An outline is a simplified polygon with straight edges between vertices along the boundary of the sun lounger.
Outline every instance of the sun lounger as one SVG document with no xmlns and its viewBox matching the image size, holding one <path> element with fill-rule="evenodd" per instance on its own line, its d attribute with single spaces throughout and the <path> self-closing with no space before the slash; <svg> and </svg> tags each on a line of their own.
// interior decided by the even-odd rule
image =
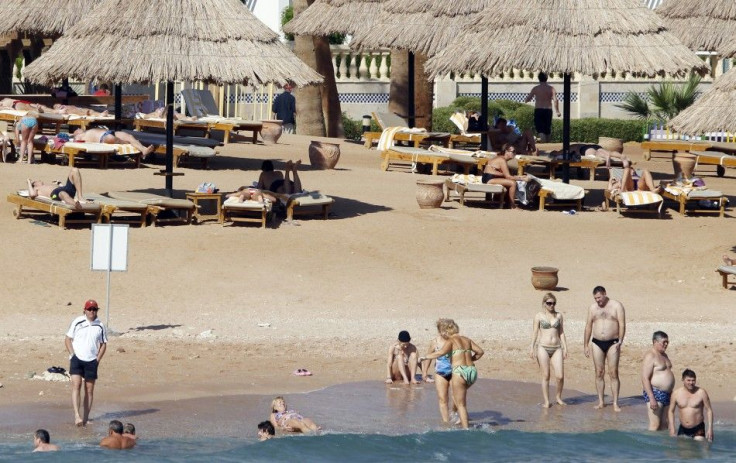
<svg viewBox="0 0 736 463">
<path fill-rule="evenodd" d="M 516 158 L 518 161 L 518 175 L 524 175 L 524 171 L 533 165 L 544 166 L 549 172 L 549 176 L 550 180 L 555 180 L 555 170 L 566 163 L 571 167 L 575 167 L 589 170 L 590 180 L 595 179 L 595 170 L 604 163 L 604 160 L 596 157 L 591 158 L 587 157 L 582 157 L 579 161 L 575 160 L 566 161 L 562 159 L 554 158 L 547 156 L 517 155 Z"/>
<path fill-rule="evenodd" d="M 725 168 L 727 167 L 736 168 L 736 156 L 716 151 L 706 151 L 692 150 L 691 153 L 696 155 L 696 170 L 699 165 L 715 165 L 718 177 L 723 177 L 725 174 Z"/>
<path fill-rule="evenodd" d="M 539 178 L 532 176 L 530 177 L 541 184 L 541 188 L 539 192 L 539 211 L 543 210 L 548 207 L 567 207 L 574 206 L 577 211 L 581 210 L 586 191 L 583 188 L 575 185 Z"/>
<path fill-rule="evenodd" d="M 125 162 L 133 161 L 135 168 L 140 167 L 141 157 L 142 153 L 132 145 L 126 144 L 113 144 L 82 142 L 67 142 L 57 148 L 54 147 L 53 139 L 48 138 L 44 136 L 37 136 L 34 140 L 34 147 L 42 152 L 42 158 L 61 156 L 63 163 L 73 167 L 81 163 L 86 163 L 94 165 L 99 168 L 107 168 L 110 164 L 110 159 L 115 155 L 124 156 Z"/>
<path fill-rule="evenodd" d="M 36 217 L 45 215 L 58 216 L 58 222 L 59 228 L 64 229 L 69 224 L 83 224 L 100 223 L 103 213 L 103 209 L 100 204 L 90 203 L 81 203 L 81 209 L 76 209 L 70 205 L 62 201 L 56 201 L 49 198 L 38 196 L 32 199 L 27 195 L 27 191 L 9 194 L 6 201 L 16 205 L 13 214 L 17 219 L 24 217 Z"/>
<path fill-rule="evenodd" d="M 725 207 L 728 201 L 725 195 L 720 191 L 698 188 L 684 187 L 668 185 L 662 193 L 662 197 L 675 201 L 679 206 L 679 213 L 684 216 L 688 212 L 693 213 L 714 214 L 718 214 L 721 218 L 725 216 Z M 707 203 L 715 204 L 713 208 L 706 208 L 700 204 L 701 200 Z M 695 207 L 687 209 L 688 204 Z"/>
<path fill-rule="evenodd" d="M 205 138 L 191 137 L 175 136 L 173 153 L 174 159 L 174 165 L 179 165 L 188 161 L 198 161 L 204 169 L 208 167 L 208 161 L 216 156 L 217 152 L 215 148 L 221 145 L 219 141 Z M 124 132 L 131 134 L 144 145 L 155 145 L 156 147 L 154 154 L 165 154 L 166 150 L 166 136 L 162 134 L 144 132 L 129 130 L 124 130 Z"/>
<path fill-rule="evenodd" d="M 644 152 L 643 156 L 645 160 L 650 160 L 653 152 L 657 152 L 673 154 L 679 151 L 683 151 L 688 152 L 694 150 L 707 150 L 711 148 L 711 142 L 704 141 L 665 140 L 652 140 L 650 141 L 641 142 L 641 147 Z"/>
<path fill-rule="evenodd" d="M 73 132 L 75 127 L 86 131 L 89 128 L 98 125 L 110 124 L 115 122 L 115 118 L 114 115 L 102 116 L 86 116 L 69 114 L 67 117 L 65 122 L 69 127 L 71 132 Z"/>
<path fill-rule="evenodd" d="M 226 222 L 250 222 L 261 223 L 261 228 L 265 228 L 272 209 L 272 204 L 268 201 L 264 203 L 261 202 L 248 200 L 241 203 L 237 198 L 232 197 L 226 199 L 223 204 L 221 210 L 221 217 L 220 222 L 224 224 Z"/>
<path fill-rule="evenodd" d="M 183 223 L 190 224 L 195 207 L 193 202 L 183 199 L 176 199 L 151 193 L 141 192 L 116 191 L 107 193 L 104 195 L 114 199 L 126 201 L 135 202 L 146 205 L 159 207 L 161 210 L 154 218 L 156 223 Z M 174 217 L 163 214 L 167 211 L 172 212 Z"/>
<path fill-rule="evenodd" d="M 219 115 L 219 111 L 210 90 L 187 89 L 183 89 L 181 94 L 185 101 L 187 111 L 191 116 L 195 116 L 200 120 L 208 122 L 211 130 L 220 130 L 224 132 L 223 143 L 228 144 L 231 131 L 252 131 L 252 142 L 256 144 L 258 135 L 263 127 L 261 122 L 236 118 L 224 118 Z"/>
<path fill-rule="evenodd" d="M 736 266 L 721 266 L 716 270 L 722 277 L 722 284 L 724 289 L 728 289 L 728 284 L 736 284 L 736 280 L 729 281 L 729 277 L 736 277 Z"/>
<path fill-rule="evenodd" d="M 100 205 L 103 209 L 103 217 L 106 222 L 111 223 L 116 223 L 120 222 L 134 225 L 138 225 L 142 228 L 147 226 L 147 219 L 149 215 L 153 218 L 151 222 L 155 226 L 157 214 L 163 209 L 157 206 L 144 204 L 136 202 L 111 198 L 107 196 L 96 194 L 85 194 L 85 199 L 89 200 Z"/>
<path fill-rule="evenodd" d="M 460 131 L 460 134 L 451 134 L 449 142 L 449 147 L 453 149 L 456 144 L 461 144 L 465 145 L 470 144 L 480 146 L 481 140 L 481 134 L 477 133 L 468 133 L 467 131 L 469 122 L 467 116 L 462 112 L 455 112 L 450 116 L 450 120 L 457 126 Z"/>
<path fill-rule="evenodd" d="M 178 134 L 182 129 L 190 132 L 199 132 L 203 138 L 209 138 L 210 134 L 210 123 L 203 121 L 189 121 L 184 120 L 180 121 L 174 121 L 174 135 Z M 135 131 L 145 131 L 153 129 L 159 133 L 166 130 L 166 119 L 162 118 L 137 118 L 133 120 L 133 126 Z"/>
<path fill-rule="evenodd" d="M 473 175 L 465 175 L 457 174 L 445 181 L 446 191 L 445 202 L 454 199 L 452 193 L 456 194 L 462 207 L 465 205 L 467 193 L 479 193 L 483 194 L 483 199 L 476 201 L 492 204 L 497 204 L 499 208 L 503 208 L 504 203 L 506 196 L 506 187 L 496 184 L 483 184 L 480 177 Z"/>
<path fill-rule="evenodd" d="M 374 141 L 380 140 L 382 134 L 387 128 L 394 127 L 400 128 L 394 135 L 393 140 L 400 142 L 407 142 L 412 144 L 415 148 L 420 146 L 421 143 L 425 143 L 437 142 L 446 147 L 449 146 L 450 138 L 451 134 L 443 132 L 427 132 L 426 130 L 418 128 L 409 128 L 407 122 L 399 116 L 386 112 L 373 112 L 372 116 L 382 132 L 367 132 L 363 134 L 366 148 L 371 148 Z"/>
<path fill-rule="evenodd" d="M 649 213 L 660 215 L 663 202 L 662 196 L 656 193 L 648 191 L 617 192 L 613 193 L 609 190 L 605 190 L 604 195 L 607 209 L 611 210 L 610 203 L 613 202 L 619 215 L 623 212 Z"/>
<path fill-rule="evenodd" d="M 323 219 L 328 220 L 329 210 L 334 203 L 334 199 L 317 191 L 305 192 L 288 195 L 284 194 L 270 193 L 276 196 L 286 209 L 286 220 L 291 221 L 295 213 L 303 215 L 318 213 L 322 215 Z"/>
</svg>

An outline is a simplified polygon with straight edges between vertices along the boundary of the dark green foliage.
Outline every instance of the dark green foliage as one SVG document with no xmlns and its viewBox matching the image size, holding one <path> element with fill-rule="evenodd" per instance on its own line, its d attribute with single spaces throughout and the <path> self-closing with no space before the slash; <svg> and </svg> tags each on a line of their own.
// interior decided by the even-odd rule
<svg viewBox="0 0 736 463">
<path fill-rule="evenodd" d="M 669 120 L 673 118 L 680 112 L 695 102 L 698 86 L 701 81 L 701 77 L 695 74 L 691 74 L 687 82 L 683 85 L 677 85 L 672 82 L 663 82 L 656 86 L 651 86 L 647 91 L 647 99 L 634 92 L 630 92 L 625 96 L 623 104 L 616 105 L 641 119 L 647 119 L 654 118 L 662 120 Z"/>
<path fill-rule="evenodd" d="M 457 111 L 463 109 L 451 106 L 449 107 L 435 108 L 432 113 L 432 125 L 433 131 L 440 132 L 444 132 L 456 134 L 459 133 L 457 126 L 449 119 L 452 114 Z"/>
<path fill-rule="evenodd" d="M 608 137 L 619 138 L 625 142 L 632 141 L 641 142 L 643 134 L 646 128 L 646 122 L 639 120 L 607 119 L 595 118 L 571 119 L 570 136 L 571 142 L 576 142 L 597 143 L 600 136 Z M 562 119 L 554 119 L 553 122 L 551 141 L 557 143 L 562 142 Z"/>
<path fill-rule="evenodd" d="M 345 137 L 345 139 L 354 140 L 360 140 L 362 136 L 362 120 L 354 120 L 348 117 L 348 116 L 344 111 L 342 114 L 342 119 Z M 375 132 L 381 132 L 376 122 L 371 118 L 371 127 L 370 131 Z"/>
<path fill-rule="evenodd" d="M 281 20 L 282 27 L 287 23 L 293 19 L 293 6 L 288 6 L 282 11 Z M 345 38 L 344 34 L 335 33 L 328 36 L 329 43 L 332 45 L 340 45 L 344 43 Z M 294 35 L 292 34 L 285 33 L 286 40 L 290 41 L 294 41 Z"/>
</svg>

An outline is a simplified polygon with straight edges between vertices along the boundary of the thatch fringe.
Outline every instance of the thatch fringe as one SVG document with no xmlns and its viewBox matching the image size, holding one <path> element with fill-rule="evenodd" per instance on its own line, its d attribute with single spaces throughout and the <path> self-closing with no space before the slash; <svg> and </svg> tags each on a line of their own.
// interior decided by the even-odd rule
<svg viewBox="0 0 736 463">
<path fill-rule="evenodd" d="M 721 131 L 736 133 L 736 73 L 733 69 L 722 76 L 705 92 L 698 99 L 694 104 L 681 112 L 669 122 L 668 126 L 680 133 L 685 133 L 694 135 L 706 132 Z"/>
<path fill-rule="evenodd" d="M 14 33 L 55 37 L 62 34 L 81 19 L 83 15 L 93 10 L 100 0 L 2 0 L 2 13 L 0 17 L 0 35 L 6 35 Z"/>
<path fill-rule="evenodd" d="M 374 19 L 379 6 L 388 0 L 316 0 L 313 4 L 283 27 L 284 32 L 299 35 L 309 35 L 324 36 L 336 33 L 354 34 L 363 27 L 367 27 Z"/>
<path fill-rule="evenodd" d="M 253 84 L 272 82 L 279 84 L 290 82 L 298 86 L 321 82 L 321 77 L 298 58 L 280 42 L 278 36 L 262 23 L 238 0 L 156 0 L 156 8 L 151 8 L 151 2 L 142 0 L 102 0 L 98 6 L 64 34 L 48 51 L 26 68 L 24 76 L 32 81 L 50 84 L 64 77 L 80 79 L 96 78 L 105 81 L 125 83 L 144 83 L 164 81 L 193 80 L 222 84 L 230 83 Z"/>
<path fill-rule="evenodd" d="M 724 57 L 729 58 L 736 56 L 736 7 L 736 3 L 732 0 L 712 0 L 700 2 L 695 2 L 679 0 L 667 0 L 663 5 L 655 10 L 656 14 L 662 17 L 668 28 L 674 34 L 687 46 L 694 51 L 707 51 L 716 52 Z"/>
<path fill-rule="evenodd" d="M 448 47 L 427 62 L 427 68 L 433 77 L 445 75 L 451 72 L 471 72 L 494 76 L 513 68 L 568 73 L 577 72 L 595 77 L 606 72 L 631 72 L 649 76 L 660 75 L 684 75 L 692 71 L 706 73 L 708 65 L 680 43 L 678 39 L 666 30 L 657 16 L 637 0 L 526 0 L 522 9 L 508 1 L 480 15 L 476 23 L 468 28 L 472 31 L 461 34 L 454 45 Z M 489 46 L 472 46 L 485 43 Z"/>
</svg>

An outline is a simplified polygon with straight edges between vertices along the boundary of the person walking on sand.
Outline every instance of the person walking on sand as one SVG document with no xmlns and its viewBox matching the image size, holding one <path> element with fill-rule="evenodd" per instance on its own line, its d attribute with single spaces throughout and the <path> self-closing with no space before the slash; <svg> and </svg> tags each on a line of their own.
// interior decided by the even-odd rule
<svg viewBox="0 0 736 463">
<path fill-rule="evenodd" d="M 50 443 L 50 436 L 48 432 L 44 429 L 38 429 L 34 434 L 34 448 L 33 452 L 45 452 L 56 451 L 60 450 L 59 446 Z"/>
<path fill-rule="evenodd" d="M 607 363 L 611 385 L 614 411 L 621 411 L 618 401 L 620 389 L 619 372 L 619 358 L 626 330 L 625 313 L 624 306 L 620 302 L 607 298 L 605 287 L 598 286 L 593 289 L 593 294 L 595 302 L 589 306 L 583 343 L 585 357 L 589 358 L 592 352 L 595 373 L 598 402 L 595 408 L 600 409 L 604 407 L 605 371 Z"/>
<path fill-rule="evenodd" d="M 286 405 L 285 400 L 281 395 L 272 400 L 271 409 L 270 422 L 275 428 L 279 428 L 284 431 L 291 432 L 311 433 L 319 431 L 320 427 L 312 420 L 303 416 L 294 410 L 288 410 Z"/>
<path fill-rule="evenodd" d="M 385 382 L 387 384 L 391 384 L 395 381 L 403 380 L 403 384 L 419 384 L 416 378 L 418 352 L 416 346 L 410 342 L 411 338 L 408 331 L 402 330 L 398 336 L 398 340 L 389 347 L 387 362 L 387 376 Z"/>
<path fill-rule="evenodd" d="M 432 361 L 431 359 L 422 362 L 422 377 L 424 381 L 430 383 L 434 382 L 436 388 L 438 399 L 440 412 L 443 422 L 448 423 L 450 418 L 449 409 L 449 400 L 450 384 L 452 376 L 452 364 L 449 354 L 436 358 L 435 365 L 435 371 L 434 378 L 429 378 L 428 371 Z M 442 349 L 448 339 L 444 334 L 452 320 L 441 318 L 436 323 L 438 336 L 431 341 L 428 352 L 430 354 Z M 452 407 L 453 411 L 457 410 L 453 402 Z"/>
<path fill-rule="evenodd" d="M 708 394 L 704 389 L 696 385 L 696 373 L 689 369 L 685 369 L 682 374 L 683 386 L 673 392 L 668 412 L 670 436 L 683 436 L 690 437 L 696 440 L 705 440 L 712 442 L 714 437 L 713 424 L 713 412 Z M 680 425 L 676 435 L 675 433 L 675 410 L 679 407 Z"/>
<path fill-rule="evenodd" d="M 553 106 L 558 117 L 561 117 L 556 91 L 552 86 L 547 83 L 548 78 L 547 74 L 543 72 L 539 72 L 538 76 L 539 84 L 532 88 L 525 100 L 526 104 L 533 99 L 535 100 L 534 121 L 534 127 L 541 142 L 546 143 L 550 141 L 552 128 Z"/>
<path fill-rule="evenodd" d="M 34 181 L 27 178 L 27 182 L 29 198 L 33 199 L 39 196 L 45 197 L 54 200 L 61 201 L 72 206 L 76 209 L 81 209 L 81 201 L 84 201 L 82 187 L 82 181 L 81 174 L 78 168 L 72 168 L 67 178 L 66 184 L 62 186 L 59 182 L 53 183 L 49 185 L 41 181 Z"/>
<path fill-rule="evenodd" d="M 86 426 L 92 405 L 95 385 L 98 375 L 99 363 L 105 354 L 107 341 L 107 335 L 105 327 L 97 317 L 98 305 L 96 301 L 89 299 L 84 306 L 84 315 L 78 317 L 73 320 L 66 334 L 65 341 L 66 348 L 70 355 L 70 366 L 69 370 L 72 386 L 72 403 L 74 411 L 75 422 L 76 426 Z M 83 379 L 85 387 L 85 395 L 83 403 L 83 411 L 80 416 L 80 402 L 81 388 Z"/>
<path fill-rule="evenodd" d="M 533 323 L 533 334 L 530 349 L 530 357 L 537 360 L 542 372 L 542 389 L 544 402 L 543 407 L 550 408 L 549 392 L 550 366 L 554 367 L 556 382 L 556 402 L 560 405 L 566 405 L 562 398 L 562 393 L 564 382 L 564 367 L 563 362 L 567 357 L 567 349 L 563 323 L 563 315 L 556 310 L 556 297 L 550 293 L 543 295 L 543 311 L 536 314 Z"/>
<path fill-rule="evenodd" d="M 675 379 L 672 369 L 672 364 L 666 352 L 669 342 L 667 334 L 662 331 L 655 331 L 652 338 L 652 348 L 645 353 L 642 363 L 641 379 L 643 388 L 643 398 L 647 406 L 650 431 L 657 431 L 667 429 L 668 425 L 665 410 L 669 407 L 672 393 L 675 383 Z"/>
<path fill-rule="evenodd" d="M 105 448 L 115 450 L 132 449 L 136 444 L 136 440 L 123 435 L 124 426 L 119 420 L 113 420 L 109 422 L 108 432 L 108 436 L 102 439 L 99 445 Z"/>
<path fill-rule="evenodd" d="M 448 320 L 442 335 L 448 339 L 441 349 L 421 358 L 420 361 L 435 359 L 449 354 L 452 362 L 452 373 L 451 382 L 453 401 L 458 410 L 461 426 L 466 430 L 469 426 L 469 419 L 466 402 L 467 396 L 467 390 L 477 381 L 477 369 L 474 362 L 479 360 L 485 353 L 474 341 L 469 338 L 459 335 L 459 326 L 452 320 Z"/>
<path fill-rule="evenodd" d="M 283 87 L 284 91 L 273 100 L 272 107 L 272 112 L 275 113 L 277 119 L 283 121 L 283 132 L 289 134 L 295 133 L 295 122 L 296 111 L 295 98 L 292 93 L 293 88 L 291 84 L 287 83 Z"/>
</svg>

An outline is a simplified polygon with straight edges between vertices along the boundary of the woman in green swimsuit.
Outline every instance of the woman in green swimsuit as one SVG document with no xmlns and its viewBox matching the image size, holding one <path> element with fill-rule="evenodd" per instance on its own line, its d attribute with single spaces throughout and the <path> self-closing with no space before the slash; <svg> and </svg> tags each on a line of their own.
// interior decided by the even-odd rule
<svg viewBox="0 0 736 463">
<path fill-rule="evenodd" d="M 556 311 L 556 297 L 550 293 L 543 295 L 543 311 L 536 314 L 533 323 L 533 334 L 530 349 L 530 357 L 537 360 L 542 372 L 542 389 L 544 401 L 543 408 L 550 408 L 549 391 L 550 365 L 554 368 L 556 381 L 556 402 L 560 405 L 567 405 L 561 398 L 564 382 L 563 358 L 567 358 L 567 348 L 563 325 L 563 315 Z"/>
<path fill-rule="evenodd" d="M 466 402 L 467 390 L 477 379 L 477 370 L 473 362 L 482 358 L 484 351 L 475 342 L 466 337 L 459 335 L 459 326 L 452 320 L 447 320 L 441 335 L 447 339 L 442 348 L 420 359 L 420 361 L 428 359 L 436 359 L 445 355 L 450 354 L 452 369 L 452 375 L 450 383 L 452 387 L 452 394 L 454 403 L 457 408 L 462 427 L 467 430 L 469 422 Z"/>
</svg>

